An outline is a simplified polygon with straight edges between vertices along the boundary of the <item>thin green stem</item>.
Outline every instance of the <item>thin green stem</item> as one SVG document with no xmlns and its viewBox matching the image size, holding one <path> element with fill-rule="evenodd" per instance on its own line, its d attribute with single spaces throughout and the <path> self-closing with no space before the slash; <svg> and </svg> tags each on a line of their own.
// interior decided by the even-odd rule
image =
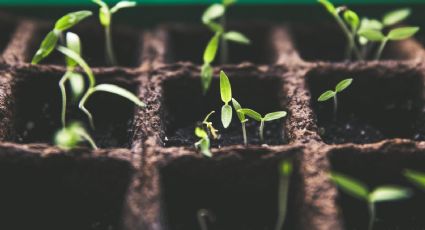
<svg viewBox="0 0 425 230">
<path fill-rule="evenodd" d="M 285 175 L 281 174 L 279 180 L 278 200 L 279 204 L 279 211 L 277 223 L 275 227 L 275 230 L 282 230 L 283 227 L 286 219 L 287 211 L 287 203 L 289 191 L 290 177 Z"/>
<path fill-rule="evenodd" d="M 69 72 L 66 72 L 64 76 L 63 76 L 59 82 L 59 87 L 61 91 L 62 104 L 61 113 L 61 120 L 63 128 L 67 127 L 66 126 L 66 115 L 67 99 L 65 83 L 69 78 Z"/>
<path fill-rule="evenodd" d="M 87 132 L 81 130 L 79 133 L 79 135 L 89 143 L 93 149 L 97 150 L 98 148 L 96 144 L 95 143 L 95 142 Z"/>
<path fill-rule="evenodd" d="M 260 139 L 262 143 L 264 140 L 264 136 L 263 132 L 264 130 L 264 119 L 261 119 L 260 127 L 259 129 Z"/>
<path fill-rule="evenodd" d="M 343 21 L 339 16 L 340 15 L 334 15 L 334 17 L 336 20 L 339 26 L 340 26 L 344 33 L 347 38 L 349 50 L 351 48 L 355 55 L 358 60 L 362 60 L 362 57 L 360 52 L 355 44 L 355 36 L 356 35 L 352 34 Z M 345 54 L 350 56 L 346 57 L 346 59 L 349 60 L 351 55 L 349 53 Z"/>
<path fill-rule="evenodd" d="M 244 146 L 245 145 L 249 144 L 247 142 L 246 126 L 245 121 L 244 120 L 241 125 L 242 125 L 242 130 L 244 142 Z"/>
<path fill-rule="evenodd" d="M 375 60 L 379 60 L 380 59 L 384 49 L 388 41 L 387 37 L 386 39 L 384 39 L 381 43 L 375 56 Z"/>
<path fill-rule="evenodd" d="M 228 42 L 222 34 L 221 37 L 221 49 L 220 60 L 222 65 L 228 63 L 228 59 L 229 51 Z M 225 30 L 226 32 L 226 16 L 225 14 L 221 17 L 220 22 L 224 32 Z"/>
<path fill-rule="evenodd" d="M 334 119 L 336 122 L 337 118 L 338 104 L 337 95 L 335 94 L 334 98 L 333 96 L 334 106 L 333 110 L 334 114 Z"/>
<path fill-rule="evenodd" d="M 111 26 L 109 25 L 107 26 L 105 26 L 105 47 L 107 62 L 107 64 L 113 66 L 117 65 L 117 63 L 116 58 L 114 53 L 112 35 L 111 30 Z"/>
<path fill-rule="evenodd" d="M 369 200 L 368 206 L 369 210 L 370 220 L 369 218 L 368 230 L 373 230 L 373 228 L 375 220 L 375 206 L 374 202 L 370 202 Z"/>
<path fill-rule="evenodd" d="M 82 98 L 79 104 L 79 108 L 86 114 L 89 120 L 90 125 L 93 130 L 95 128 L 93 119 L 92 115 L 89 110 L 86 109 L 85 104 L 88 99 L 91 95 L 91 94 L 95 92 L 95 89 L 93 88 L 89 88 L 86 93 Z"/>
</svg>

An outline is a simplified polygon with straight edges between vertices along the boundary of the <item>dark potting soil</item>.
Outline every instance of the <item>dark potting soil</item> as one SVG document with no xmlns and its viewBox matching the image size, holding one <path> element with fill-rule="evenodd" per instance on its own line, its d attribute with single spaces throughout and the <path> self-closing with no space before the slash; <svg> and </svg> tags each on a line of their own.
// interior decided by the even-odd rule
<svg viewBox="0 0 425 230">
<path fill-rule="evenodd" d="M 224 64 L 235 64 L 247 61 L 258 64 L 269 64 L 273 62 L 276 55 L 273 48 L 271 46 L 271 27 L 253 22 L 249 27 L 234 25 L 229 25 L 229 30 L 236 30 L 247 36 L 251 41 L 251 45 L 244 45 L 229 41 L 228 44 L 228 63 Z M 203 53 L 209 41 L 213 36 L 214 34 L 204 26 L 196 26 L 173 25 L 166 27 L 169 36 L 167 41 L 168 45 L 167 62 L 171 63 L 181 61 L 189 61 L 196 64 L 202 64 Z M 220 63 L 221 49 L 219 49 L 214 64 Z"/>
<path fill-rule="evenodd" d="M 208 229 L 215 230 L 232 230 L 236 229 L 255 230 L 273 230 L 277 221 L 278 200 L 278 168 L 279 158 L 271 157 L 260 159 L 250 155 L 253 153 L 245 152 L 241 155 L 234 154 L 230 151 L 226 153 L 227 157 L 215 160 L 188 158 L 176 160 L 161 169 L 161 178 L 163 200 L 167 227 L 174 230 L 189 230 L 201 229 L 197 220 L 197 212 L 201 209 L 207 209 L 214 217 L 214 221 L 208 222 Z M 295 229 L 295 218 L 293 210 L 297 208 L 298 187 L 300 183 L 298 174 L 294 173 L 290 182 L 288 205 L 288 215 L 283 229 Z M 260 150 L 254 154 L 266 156 L 268 154 Z"/>
<path fill-rule="evenodd" d="M 422 76 L 420 71 L 416 69 L 407 69 L 402 66 L 393 66 L 389 64 L 375 64 L 367 63 L 342 68 L 342 65 L 314 70 L 307 74 L 308 84 L 311 95 L 311 103 L 316 116 L 322 139 L 329 144 L 355 143 L 359 144 L 376 142 L 381 140 L 395 138 L 403 138 L 415 140 L 424 140 L 425 122 L 424 118 L 425 112 L 425 106 L 422 96 Z M 345 76 L 353 77 L 353 82 L 351 86 L 337 95 L 338 99 L 338 108 L 336 122 L 333 110 L 333 101 L 318 102 L 317 97 L 326 90 L 334 88 Z"/>
<path fill-rule="evenodd" d="M 0 180 L 1 184 L 0 199 L 1 204 L 0 211 L 1 220 L 0 229 L 12 229 L 16 230 L 37 229 L 54 230 L 58 229 L 69 230 L 118 230 L 122 216 L 122 207 L 132 173 L 130 163 L 106 158 L 100 159 L 80 158 L 64 154 L 40 157 L 32 152 L 27 154 L 22 150 L 3 150 L 0 162 Z"/>
<path fill-rule="evenodd" d="M 402 201 L 386 202 L 377 203 L 376 208 L 376 220 L 373 230 L 421 230 L 425 229 L 425 219 L 424 210 L 425 196 L 424 192 L 407 180 L 403 175 L 404 169 L 412 169 L 421 171 L 425 168 L 423 152 L 412 152 L 407 148 L 402 148 L 398 150 L 383 150 L 364 153 L 360 153 L 355 150 L 339 150 L 331 155 L 331 164 L 332 170 L 346 174 L 358 179 L 368 185 L 371 190 L 383 185 L 397 185 L 406 187 L 412 189 L 413 195 L 411 198 Z M 345 224 L 347 230 L 362 230 L 367 228 L 369 217 L 367 204 L 363 201 L 354 198 L 339 190 L 339 198 L 338 202 L 341 208 Z"/>
<path fill-rule="evenodd" d="M 14 126 L 16 130 L 16 135 L 10 139 L 19 143 L 47 143 L 52 144 L 55 133 L 62 127 L 60 117 L 62 101 L 58 83 L 62 73 L 43 72 L 28 75 L 24 74 L 18 77 L 14 92 L 16 106 L 15 111 Z M 67 100 L 68 105 L 67 122 L 77 121 L 81 121 L 92 135 L 96 143 L 100 147 L 128 147 L 130 144 L 130 129 L 134 112 L 134 105 L 130 102 L 116 95 L 101 92 L 94 94 L 88 102 L 86 106 L 92 113 L 95 125 L 94 132 L 90 127 L 86 116 L 78 109 L 78 105 L 69 97 Z M 115 83 L 131 90 L 131 86 Z"/>
<path fill-rule="evenodd" d="M 264 133 L 264 141 L 260 141 L 259 130 L 259 122 L 250 121 L 246 123 L 247 138 L 248 144 L 259 145 L 263 144 L 272 145 L 280 145 L 285 143 L 282 134 L 282 121 L 275 121 L 265 124 Z M 227 129 L 224 129 L 219 121 L 212 123 L 215 124 L 219 124 L 218 126 L 220 131 L 219 134 L 219 138 L 215 140 L 210 135 L 212 147 L 219 147 L 233 145 L 243 144 L 244 142 L 241 125 L 240 126 L 239 120 L 234 120 L 234 123 L 230 125 Z M 166 146 L 188 146 L 192 145 L 200 139 L 194 135 L 194 131 L 197 125 L 193 125 L 188 127 L 182 128 L 177 130 L 174 135 L 172 135 L 164 140 Z M 217 127 L 214 128 L 218 129 Z"/>
</svg>

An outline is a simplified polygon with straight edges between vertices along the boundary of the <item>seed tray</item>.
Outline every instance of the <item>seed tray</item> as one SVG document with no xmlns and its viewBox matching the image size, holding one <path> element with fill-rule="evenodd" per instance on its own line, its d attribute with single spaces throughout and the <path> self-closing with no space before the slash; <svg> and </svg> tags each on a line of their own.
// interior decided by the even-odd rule
<svg viewBox="0 0 425 230">
<path fill-rule="evenodd" d="M 94 20 L 88 20 L 74 28 L 82 35 L 83 44 L 94 44 L 85 51 L 98 81 L 117 84 L 137 94 L 148 105 L 141 110 L 115 96 L 99 94 L 87 105 L 93 110 L 97 128 L 93 135 L 101 149 L 93 151 L 84 146 L 71 151 L 64 151 L 52 146 L 52 135 L 60 126 L 60 96 L 57 82 L 66 71 L 60 56 L 54 56 L 39 66 L 27 63 L 52 22 L 24 19 L 2 13 L 1 28 L 7 28 L 0 38 L 1 57 L 0 64 L 0 180 L 2 184 L 0 212 L 6 221 L 0 223 L 4 229 L 112 229 L 181 230 L 197 229 L 196 212 L 202 208 L 210 209 L 216 216 L 212 229 L 251 229 L 260 230 L 273 229 L 277 215 L 278 163 L 284 159 L 294 159 L 294 171 L 291 180 L 287 229 L 314 230 L 362 229 L 367 220 L 361 205 L 338 191 L 329 179 L 329 170 L 333 169 L 364 179 L 371 187 L 380 182 L 406 184 L 399 174 L 405 168 L 422 170 L 425 163 L 424 120 L 424 50 L 421 43 L 414 39 L 390 44 L 383 61 L 343 62 L 336 52 L 339 42 L 339 30 L 327 24 L 308 25 L 276 24 L 267 22 L 235 23 L 230 26 L 252 36 L 253 47 L 230 47 L 230 65 L 216 66 L 210 92 L 204 96 L 200 90 L 200 59 L 208 37 L 204 28 L 191 24 L 162 24 L 150 30 L 115 26 L 115 36 L 124 39 L 120 67 L 104 67 L 102 45 L 98 39 L 101 31 Z M 266 125 L 266 145 L 260 145 L 255 126 L 248 123 L 249 146 L 243 146 L 238 125 L 222 131 L 222 140 L 213 143 L 212 159 L 201 156 L 194 147 L 193 127 L 210 110 L 219 110 L 221 105 L 218 94 L 218 71 L 224 69 L 232 82 L 235 97 L 244 105 L 254 108 L 262 113 L 282 109 L 289 113 L 286 119 Z M 379 222 L 375 229 L 424 229 L 422 205 L 424 197 L 419 191 L 412 202 L 394 204 L 388 213 L 381 213 L 389 222 Z M 329 123 L 330 105 L 316 103 L 318 94 L 348 76 L 355 80 L 349 92 L 341 95 L 341 123 Z M 319 26 L 331 31 L 330 43 L 322 43 L 314 37 Z M 77 109 L 71 108 L 70 118 L 84 119 Z M 217 113 L 212 118 L 218 124 Z"/>
</svg>

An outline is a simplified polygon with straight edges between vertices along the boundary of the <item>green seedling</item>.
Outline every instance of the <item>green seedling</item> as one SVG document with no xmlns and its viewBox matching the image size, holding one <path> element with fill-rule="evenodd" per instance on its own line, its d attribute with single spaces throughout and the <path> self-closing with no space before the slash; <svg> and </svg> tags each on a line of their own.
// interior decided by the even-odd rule
<svg viewBox="0 0 425 230">
<path fill-rule="evenodd" d="M 264 123 L 270 121 L 276 120 L 285 117 L 287 114 L 287 112 L 283 111 L 279 111 L 266 114 L 263 118 L 258 112 L 257 112 L 251 109 L 250 109 L 242 108 L 244 109 L 240 109 L 236 112 L 239 112 L 259 122 L 260 122 L 259 133 L 261 142 L 262 141 L 264 141 Z"/>
<path fill-rule="evenodd" d="M 228 41 L 236 42 L 237 43 L 247 45 L 251 43 L 249 39 L 241 33 L 236 31 L 226 31 L 226 18 L 225 13 L 228 7 L 236 2 L 236 0 L 223 0 L 221 4 L 214 4 L 209 7 L 204 13 L 202 17 L 202 22 L 207 26 L 214 32 L 214 35 L 208 43 L 205 49 L 203 56 L 203 65 L 201 71 L 202 86 L 205 93 L 209 88 L 213 73 L 213 68 L 212 70 L 211 64 L 215 59 L 219 46 L 221 49 L 221 64 L 226 64 L 228 57 Z M 214 21 L 220 17 L 220 24 Z"/>
<path fill-rule="evenodd" d="M 213 139 L 217 139 L 219 138 L 218 131 L 218 130 L 213 127 L 213 123 L 209 121 L 208 120 L 210 116 L 214 113 L 215 113 L 215 111 L 211 111 L 205 118 L 202 123 L 206 128 L 209 132 L 213 138 Z"/>
<path fill-rule="evenodd" d="M 290 179 L 292 172 L 293 167 L 292 162 L 293 161 L 288 160 L 284 160 L 279 166 L 279 183 L 278 200 L 279 204 L 278 205 L 279 209 L 278 210 L 278 217 L 277 222 L 275 228 L 275 230 L 282 230 L 286 219 L 287 213 L 288 199 L 289 191 Z"/>
<path fill-rule="evenodd" d="M 215 217 L 209 210 L 205 209 L 199 209 L 197 213 L 197 219 L 201 230 L 208 230 L 208 222 L 213 222 L 215 221 Z"/>
<path fill-rule="evenodd" d="M 245 146 L 246 144 L 247 146 L 247 140 L 246 127 L 246 123 L 248 120 L 247 118 L 246 120 L 245 114 L 237 111 L 243 108 L 241 106 L 239 103 L 236 99 L 232 98 L 232 101 L 233 107 L 237 113 L 238 119 L 239 119 L 241 123 L 243 136 Z"/>
<path fill-rule="evenodd" d="M 414 184 L 419 187 L 423 190 L 425 190 L 425 173 L 413 170 L 405 170 L 404 172 L 404 176 Z"/>
<path fill-rule="evenodd" d="M 91 0 L 95 3 L 100 6 L 99 11 L 99 19 L 101 24 L 104 28 L 105 36 L 105 45 L 106 59 L 108 64 L 111 65 L 117 65 L 116 57 L 114 52 L 112 36 L 111 29 L 112 19 L 112 15 L 116 13 L 120 10 L 124 8 L 136 7 L 136 2 L 130 1 L 121 1 L 117 3 L 114 7 L 110 8 L 109 7 L 104 1 L 100 0 Z"/>
<path fill-rule="evenodd" d="M 242 44 L 249 44 L 250 40 L 246 36 L 239 32 L 235 31 L 226 31 L 226 12 L 228 8 L 232 5 L 236 3 L 236 0 L 222 0 L 221 4 L 216 3 L 207 8 L 202 17 L 202 22 L 207 26 L 215 33 L 219 33 L 221 36 L 221 63 L 223 64 L 227 63 L 228 55 L 228 45 L 227 41 L 231 41 L 236 42 Z M 220 23 L 215 22 L 216 19 L 220 19 Z"/>
<path fill-rule="evenodd" d="M 83 20 L 92 15 L 92 12 L 88 11 L 78 11 L 76 12 L 69 13 L 57 20 L 53 29 L 53 30 L 48 33 L 42 42 L 39 48 L 34 56 L 32 60 L 32 64 L 38 64 L 42 60 L 49 56 L 56 47 L 59 40 L 63 40 L 63 33 L 71 28 Z"/>
<path fill-rule="evenodd" d="M 210 140 L 207 132 L 201 128 L 200 127 L 196 127 L 195 131 L 195 135 L 201 139 L 194 144 L 196 148 L 200 150 L 200 151 L 203 155 L 208 157 L 212 157 L 212 154 L 210 150 Z"/>
<path fill-rule="evenodd" d="M 95 143 L 94 141 L 85 129 L 83 125 L 77 122 L 74 122 L 69 125 L 70 126 L 64 127 L 56 133 L 54 140 L 55 144 L 56 145 L 61 148 L 67 150 L 72 149 L 78 146 L 81 142 L 86 141 L 90 144 L 93 149 L 97 149 L 98 148 Z"/>
<path fill-rule="evenodd" d="M 359 31 L 359 35 L 360 35 L 370 41 L 375 42 L 379 42 L 380 44 L 378 49 L 375 55 L 375 60 L 379 60 L 386 45 L 389 41 L 398 41 L 407 39 L 413 36 L 419 31 L 419 27 L 400 27 L 402 28 L 397 28 L 392 30 L 386 35 L 384 35 L 382 31 L 371 29 L 366 29 Z"/>
<path fill-rule="evenodd" d="M 332 16 L 336 21 L 338 25 L 342 30 L 347 40 L 346 59 L 349 60 L 351 59 L 352 53 L 354 53 L 355 57 L 360 60 L 362 59 L 361 53 L 356 45 L 355 35 L 359 26 L 360 22 L 358 15 L 354 11 L 350 10 L 345 7 L 335 7 L 330 1 L 326 0 L 319 0 L 317 1 L 325 7 L 325 8 Z"/>
<path fill-rule="evenodd" d="M 84 92 L 85 85 L 84 78 L 81 74 L 74 71 L 77 63 L 70 58 L 66 57 L 67 69 L 66 73 L 63 76 L 59 82 L 59 86 L 61 91 L 62 100 L 61 119 L 62 125 L 64 129 L 66 125 L 66 116 L 67 98 L 67 94 L 65 84 L 69 81 L 70 88 L 72 92 L 72 97 L 74 101 L 78 100 Z M 79 55 L 81 54 L 81 45 L 79 37 L 75 33 L 68 32 L 66 35 L 66 42 L 68 49 L 73 51 Z"/>
<path fill-rule="evenodd" d="M 383 29 L 394 26 L 394 25 L 398 24 L 410 16 L 411 10 L 407 8 L 402 8 L 387 13 L 383 16 L 381 22 L 380 20 L 364 18 L 360 19 L 358 15 L 353 11 L 345 6 L 339 7 L 335 7 L 329 0 L 318 0 L 334 18 L 344 33 L 347 39 L 346 60 L 350 60 L 353 54 L 359 60 L 365 59 L 369 56 L 369 52 L 373 49 L 371 42 L 379 42 L 381 43 L 374 56 L 375 59 L 379 59 L 384 49 L 387 42 L 393 40 L 404 40 L 414 35 L 419 29 L 418 27 L 407 27 L 394 29 L 386 36 L 383 35 Z"/>
<path fill-rule="evenodd" d="M 94 93 L 99 92 L 105 92 L 115 94 L 125 98 L 131 101 L 140 107 L 144 107 L 145 105 L 139 98 L 129 91 L 118 86 L 111 84 L 102 84 L 96 85 L 95 77 L 91 69 L 86 62 L 82 59 L 80 55 L 72 50 L 62 46 L 59 46 L 57 49 L 67 57 L 75 62 L 83 69 L 86 74 L 88 78 L 89 84 L 88 89 L 82 97 L 79 103 L 79 107 L 87 116 L 89 120 L 91 127 L 94 128 L 94 124 L 92 115 L 90 111 L 84 106 L 88 100 Z"/>
<path fill-rule="evenodd" d="M 224 128 L 228 128 L 232 120 L 232 108 L 229 104 L 232 100 L 232 93 L 230 81 L 224 71 L 220 71 L 220 86 L 221 100 L 225 103 L 222 107 L 221 112 L 221 120 Z"/>
<path fill-rule="evenodd" d="M 353 79 L 349 78 L 341 81 L 337 84 L 334 91 L 333 90 L 329 90 L 321 94 L 317 100 L 320 102 L 323 102 L 333 98 L 334 106 L 334 120 L 338 119 L 337 118 L 338 102 L 337 98 L 337 94 L 343 91 L 352 84 Z"/>
<path fill-rule="evenodd" d="M 343 191 L 353 197 L 363 201 L 367 202 L 370 217 L 368 226 L 368 230 L 372 230 L 375 221 L 376 215 L 375 205 L 380 202 L 384 202 L 402 200 L 411 197 L 412 193 L 410 189 L 398 186 L 389 185 L 376 188 L 374 190 L 370 190 L 365 184 L 355 179 L 345 175 L 338 173 L 333 172 L 331 177 L 335 184 Z"/>
</svg>

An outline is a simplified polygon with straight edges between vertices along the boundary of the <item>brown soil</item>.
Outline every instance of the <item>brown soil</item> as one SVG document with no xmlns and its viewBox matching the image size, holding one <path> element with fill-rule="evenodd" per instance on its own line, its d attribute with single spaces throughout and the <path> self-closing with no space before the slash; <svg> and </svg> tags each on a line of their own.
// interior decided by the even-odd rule
<svg viewBox="0 0 425 230">
<path fill-rule="evenodd" d="M 60 98 L 58 83 L 65 70 L 62 57 L 56 53 L 40 65 L 33 66 L 28 63 L 51 23 L 11 18 L 12 22 L 4 20 L 6 35 L 0 37 L 0 48 L 3 52 L 0 62 L 0 158 L 0 214 L 6 220 L 0 224 L 3 229 L 39 229 L 126 230 L 199 229 L 195 213 L 201 208 L 209 209 L 217 216 L 209 229 L 261 229 L 273 229 L 277 218 L 277 166 L 282 159 L 293 158 L 295 166 L 291 180 L 287 222 L 283 229 L 304 230 L 324 230 L 363 229 L 367 219 L 363 204 L 346 196 L 329 179 L 329 170 L 341 171 L 364 180 L 372 187 L 385 183 L 393 183 L 413 187 L 402 178 L 400 172 L 406 168 L 422 170 L 425 162 L 422 156 L 424 151 L 423 84 L 425 68 L 420 62 L 424 51 L 414 39 L 391 44 L 384 56 L 394 61 L 341 63 L 311 62 L 315 60 L 340 61 L 344 44 L 331 26 L 325 34 L 320 26 L 278 26 L 268 23 L 230 24 L 230 28 L 246 33 L 254 41 L 252 46 L 230 46 L 230 65 L 216 67 L 211 90 L 205 96 L 201 92 L 199 76 L 202 53 L 210 35 L 204 28 L 187 24 L 155 27 L 154 32 L 116 26 L 114 40 L 126 42 L 115 45 L 121 67 L 104 68 L 102 29 L 89 21 L 74 28 L 88 45 L 83 55 L 94 68 L 98 83 L 114 83 L 133 91 L 147 104 L 146 108 L 136 109 L 133 104 L 117 96 L 98 93 L 88 104 L 95 118 L 96 130 L 91 133 L 102 150 L 94 151 L 84 147 L 65 152 L 51 146 L 53 133 L 60 128 Z M 265 113 L 280 110 L 288 111 L 288 117 L 266 125 L 266 145 L 259 144 L 256 121 L 248 123 L 249 146 L 243 146 L 240 124 L 235 115 L 231 128 L 223 130 L 219 118 L 221 105 L 217 73 L 222 69 L 230 76 L 234 96 L 244 106 Z M 416 195 L 410 201 L 379 206 L 377 229 L 423 229 L 423 193 L 415 188 Z M 194 127 L 210 110 L 215 110 L 212 120 L 221 133 L 221 139 L 212 143 L 213 158 L 204 158 L 194 147 Z M 354 84 L 341 94 L 337 121 L 333 122 L 331 103 L 317 103 L 316 99 L 322 91 L 333 88 L 344 77 L 354 77 Z M 68 117 L 85 121 L 85 116 L 74 106 L 70 106 Z M 336 36 L 328 39 L 312 39 L 316 34 Z"/>
</svg>

